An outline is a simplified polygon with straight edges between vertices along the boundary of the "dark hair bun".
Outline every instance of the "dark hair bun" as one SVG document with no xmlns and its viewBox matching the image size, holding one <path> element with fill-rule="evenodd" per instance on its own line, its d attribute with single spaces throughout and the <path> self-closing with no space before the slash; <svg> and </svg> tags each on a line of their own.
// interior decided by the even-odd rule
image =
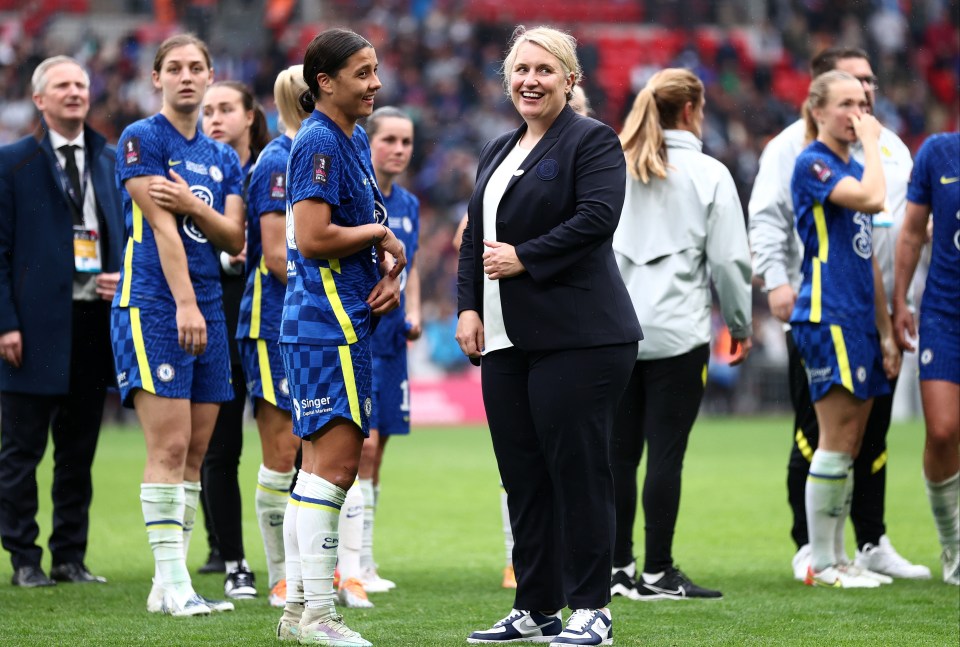
<svg viewBox="0 0 960 647">
<path fill-rule="evenodd" d="M 305 89 L 299 96 L 298 99 L 300 107 L 307 113 L 312 113 L 315 108 L 315 101 L 310 91 Z"/>
</svg>

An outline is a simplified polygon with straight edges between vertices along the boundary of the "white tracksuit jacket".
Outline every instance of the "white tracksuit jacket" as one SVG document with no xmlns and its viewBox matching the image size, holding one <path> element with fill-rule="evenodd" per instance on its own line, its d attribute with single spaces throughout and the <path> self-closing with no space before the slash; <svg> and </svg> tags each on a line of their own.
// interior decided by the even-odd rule
<svg viewBox="0 0 960 647">
<path fill-rule="evenodd" d="M 668 164 L 667 179 L 651 178 L 647 185 L 627 175 L 625 200 L 620 222 L 612 240 L 616 259 L 646 337 L 639 345 L 638 360 L 661 359 L 683 354 L 711 340 L 711 276 L 719 297 L 723 317 L 734 339 L 752 336 L 750 253 L 742 209 L 733 179 L 723 164 L 701 152 L 702 142 L 692 133 L 680 130 L 665 130 Z"/>
</svg>

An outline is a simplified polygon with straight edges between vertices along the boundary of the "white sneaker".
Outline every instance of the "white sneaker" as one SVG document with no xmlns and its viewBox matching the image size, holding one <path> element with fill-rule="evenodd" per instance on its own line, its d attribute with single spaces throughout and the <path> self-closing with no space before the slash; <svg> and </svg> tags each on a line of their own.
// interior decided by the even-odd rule
<svg viewBox="0 0 960 647">
<path fill-rule="evenodd" d="M 152 581 L 152 586 L 147 601 L 147 611 L 151 613 L 159 613 L 163 612 L 163 605 L 164 589 L 154 578 Z"/>
<path fill-rule="evenodd" d="M 809 543 L 800 547 L 792 559 L 792 567 L 794 575 L 794 579 L 798 581 L 804 582 L 807 576 L 807 572 L 811 561 L 811 547 Z"/>
<path fill-rule="evenodd" d="M 360 580 L 364 588 L 367 593 L 377 593 L 388 592 L 397 586 L 394 582 L 380 577 L 375 567 L 369 567 L 361 571 Z"/>
<path fill-rule="evenodd" d="M 930 579 L 931 575 L 930 569 L 923 565 L 911 563 L 895 550 L 887 536 L 882 535 L 877 545 L 866 543 L 862 550 L 857 551 L 854 563 L 860 567 L 878 573 L 882 573 L 896 578 L 911 579 Z"/>
<path fill-rule="evenodd" d="M 343 623 L 343 617 L 339 615 L 325 616 L 312 621 L 308 621 L 309 608 L 302 619 L 299 628 L 298 643 L 303 644 L 317 644 L 332 647 L 372 647 L 372 643 L 362 638 L 358 632 L 352 630 Z"/>
<path fill-rule="evenodd" d="M 831 566 L 824 569 L 818 572 L 814 572 L 813 568 L 809 567 L 804 583 L 810 586 L 815 586 L 831 588 L 879 588 L 880 582 L 875 579 L 848 572 L 843 568 L 839 568 Z"/>
<path fill-rule="evenodd" d="M 551 640 L 550 647 L 559 647 L 581 645 L 613 645 L 613 637 L 612 618 L 609 609 L 576 609 L 568 620 L 562 632 Z"/>
<path fill-rule="evenodd" d="M 860 577 L 864 577 L 875 580 L 881 584 L 893 584 L 893 578 L 885 574 L 877 572 L 858 566 L 851 562 L 839 562 L 836 566 L 836 568 L 848 574 Z"/>
<path fill-rule="evenodd" d="M 299 634 L 299 624 L 304 611 L 304 603 L 286 603 L 283 614 L 278 624 L 276 634 L 279 641 L 286 641 L 297 642 Z"/>
<path fill-rule="evenodd" d="M 342 606 L 349 608 L 373 608 L 374 604 L 369 599 L 363 585 L 359 579 L 355 578 L 350 578 L 340 582 L 338 593 L 338 600 Z"/>
<path fill-rule="evenodd" d="M 957 586 L 960 586 L 960 551 L 954 552 L 948 549 L 944 549 L 941 556 L 941 560 L 943 572 L 943 579 L 945 583 Z"/>
<path fill-rule="evenodd" d="M 184 617 L 200 615 L 209 615 L 211 610 L 200 596 L 194 593 L 184 600 L 179 600 L 171 592 L 165 591 L 163 595 L 162 612 L 175 617 Z"/>
</svg>

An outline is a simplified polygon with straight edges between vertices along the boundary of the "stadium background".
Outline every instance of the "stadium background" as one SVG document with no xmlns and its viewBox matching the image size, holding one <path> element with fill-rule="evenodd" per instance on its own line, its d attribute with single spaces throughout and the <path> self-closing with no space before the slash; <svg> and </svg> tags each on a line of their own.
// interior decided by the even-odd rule
<svg viewBox="0 0 960 647">
<path fill-rule="evenodd" d="M 692 68 L 707 87 L 705 150 L 729 167 L 746 208 L 760 153 L 768 140 L 796 118 L 809 81 L 807 64 L 812 54 L 829 45 L 859 46 L 868 51 L 879 85 L 876 115 L 915 152 L 928 133 L 957 129 L 960 124 L 960 2 L 952 0 L 230 0 L 0 0 L 0 143 L 11 142 L 35 128 L 37 115 L 30 98 L 30 75 L 38 62 L 53 54 L 72 54 L 91 74 L 91 124 L 113 141 L 128 123 L 157 111 L 160 101 L 148 77 L 156 45 L 171 33 L 192 30 L 210 43 L 217 80 L 234 79 L 250 84 L 275 129 L 272 87 L 278 70 L 301 61 L 305 46 L 319 30 L 343 24 L 366 36 L 377 48 L 383 85 L 376 104 L 403 106 L 416 121 L 415 157 L 403 183 L 421 198 L 422 234 L 418 262 L 423 280 L 424 340 L 411 346 L 414 424 L 482 422 L 477 372 L 462 357 L 454 341 L 456 256 L 449 242 L 472 189 L 476 156 L 485 142 L 520 123 L 503 91 L 497 71 L 513 26 L 546 23 L 565 28 L 578 39 L 585 87 L 597 117 L 619 129 L 633 97 L 653 72 L 668 65 Z M 706 405 L 706 413 L 781 411 L 789 407 L 785 381 L 786 354 L 780 324 L 770 317 L 763 293 L 754 290 L 755 350 L 739 372 L 724 365 L 725 331 L 719 319 Z M 906 417 L 919 413 L 915 379 L 908 367 L 898 389 L 897 416 Z"/>
</svg>

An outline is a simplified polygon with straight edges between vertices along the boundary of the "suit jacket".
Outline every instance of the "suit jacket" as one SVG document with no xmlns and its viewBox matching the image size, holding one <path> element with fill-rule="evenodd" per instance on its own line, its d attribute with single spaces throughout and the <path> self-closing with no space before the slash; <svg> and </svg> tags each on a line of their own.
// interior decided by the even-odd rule
<svg viewBox="0 0 960 647">
<path fill-rule="evenodd" d="M 45 124 L 41 124 L 34 134 L 0 148 L 0 333 L 19 329 L 23 339 L 23 363 L 17 370 L 5 362 L 0 362 L 0 391 L 39 394 L 63 394 L 69 391 L 70 371 L 74 265 L 72 217 L 68 201 L 56 167 L 56 159 Z M 87 159 L 97 205 L 104 272 L 115 272 L 120 270 L 124 228 L 122 206 L 114 178 L 115 150 L 103 137 L 87 126 L 84 130 Z M 105 362 L 113 363 L 110 347 L 105 349 Z"/>
<path fill-rule="evenodd" d="M 625 194 L 625 159 L 615 131 L 594 119 L 578 117 L 567 105 L 509 181 L 496 215 L 497 240 L 513 245 L 527 272 L 500 281 L 501 301 L 506 332 L 513 345 L 527 351 L 567 349 L 633 342 L 643 337 L 632 303 L 616 264 L 611 241 L 618 224 Z M 475 309 L 483 318 L 483 197 L 489 178 L 527 129 L 525 125 L 488 143 L 481 152 L 475 189 L 468 206 L 468 224 L 462 241 L 458 274 L 458 312 Z"/>
</svg>

